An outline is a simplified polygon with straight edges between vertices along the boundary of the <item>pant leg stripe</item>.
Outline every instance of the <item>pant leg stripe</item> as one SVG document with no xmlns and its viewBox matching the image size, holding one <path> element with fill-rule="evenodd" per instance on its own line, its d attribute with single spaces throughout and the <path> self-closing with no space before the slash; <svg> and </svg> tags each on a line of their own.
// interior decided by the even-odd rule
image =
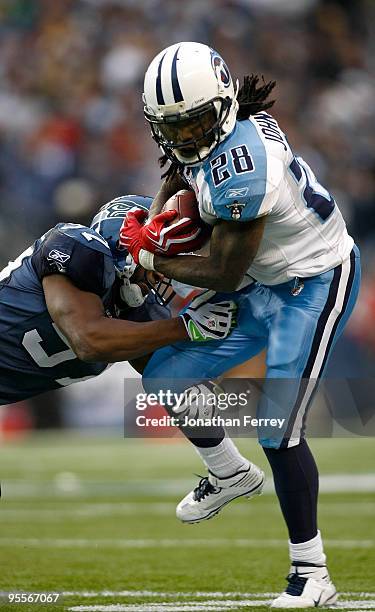
<svg viewBox="0 0 375 612">
<path fill-rule="evenodd" d="M 343 305 L 341 311 L 334 324 L 327 346 L 324 357 L 323 362 L 319 371 L 318 377 L 321 376 L 325 368 L 332 344 L 339 324 L 346 310 L 349 300 L 353 284 L 355 272 L 355 268 L 356 264 L 354 251 L 352 251 L 350 257 L 350 265 L 349 276 L 344 297 Z"/>
<path fill-rule="evenodd" d="M 331 283 L 327 300 L 322 312 L 318 320 L 309 357 L 302 375 L 303 378 L 308 378 L 312 375 L 312 371 L 317 358 L 324 334 L 331 314 L 334 310 L 339 290 L 342 273 L 342 265 L 334 269 L 334 275 Z"/>
<path fill-rule="evenodd" d="M 339 288 L 342 273 L 341 266 L 335 268 L 326 303 L 319 318 L 314 336 L 310 353 L 302 377 L 296 401 L 292 411 L 281 447 L 284 448 L 288 447 L 290 438 L 296 422 L 298 413 L 301 406 L 306 395 L 311 396 L 313 390 L 308 389 L 308 385 L 314 363 L 318 354 L 320 345 L 329 316 L 335 305 Z"/>
<path fill-rule="evenodd" d="M 346 288 L 342 309 L 334 324 L 325 352 L 322 365 L 321 365 L 318 376 L 312 380 L 314 381 L 314 387 L 306 401 L 302 411 L 302 418 L 301 431 L 304 432 L 305 428 L 305 424 L 308 412 L 308 406 L 312 395 L 325 369 L 338 326 L 342 318 L 346 311 L 350 296 L 353 284 L 356 266 L 356 263 L 354 251 L 352 251 L 350 257 L 350 267 L 349 276 Z M 293 430 L 292 437 L 295 432 Z"/>
<path fill-rule="evenodd" d="M 339 322 L 345 312 L 353 282 L 355 257 L 353 252 L 348 260 L 334 270 L 334 274 L 325 306 L 319 318 L 308 360 L 303 373 L 299 391 L 281 447 L 285 448 L 295 443 L 290 439 L 299 438 L 299 434 L 303 427 L 304 416 L 310 400 L 316 388 L 318 380 L 325 366 Z"/>
<path fill-rule="evenodd" d="M 309 376 L 313 378 L 318 378 L 322 370 L 323 363 L 328 353 L 329 346 L 332 344 L 332 340 L 336 329 L 336 321 L 341 318 L 344 313 L 347 303 L 352 283 L 354 272 L 354 264 L 350 258 L 341 265 L 341 276 L 337 294 L 336 302 L 333 308 L 329 314 L 327 322 L 321 338 L 318 352 L 313 364 L 310 374 L 308 372 L 304 372 L 303 376 Z M 353 274 L 351 273 L 353 267 Z"/>
</svg>

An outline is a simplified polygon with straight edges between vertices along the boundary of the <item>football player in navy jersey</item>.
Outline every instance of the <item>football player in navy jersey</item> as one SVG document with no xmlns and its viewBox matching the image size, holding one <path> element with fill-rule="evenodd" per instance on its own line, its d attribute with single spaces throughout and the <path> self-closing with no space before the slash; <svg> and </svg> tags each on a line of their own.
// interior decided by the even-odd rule
<svg viewBox="0 0 375 612">
<path fill-rule="evenodd" d="M 0 404 L 7 404 L 99 375 L 112 362 L 136 359 L 170 343 L 189 339 L 193 335 L 208 340 L 226 336 L 231 330 L 233 323 L 233 303 L 225 299 L 218 309 L 207 301 L 212 292 L 188 306 L 180 316 L 171 319 L 168 309 L 160 306 L 159 289 L 162 275 L 136 265 L 125 249 L 118 244 L 119 231 L 127 213 L 136 207 L 146 218 L 152 198 L 137 196 L 122 196 L 103 206 L 88 227 L 77 224 L 60 223 L 49 231 L 0 272 Z"/>
<path fill-rule="evenodd" d="M 289 533 L 290 572 L 286 591 L 273 601 L 272 607 L 299 608 L 329 605 L 337 600 L 336 590 L 328 574 L 322 540 L 317 524 L 318 470 L 304 435 L 305 418 L 318 381 L 324 374 L 329 357 L 355 305 L 360 285 L 360 257 L 334 198 L 317 180 L 309 165 L 293 152 L 285 135 L 268 111 L 274 102 L 267 100 L 275 84 L 260 82 L 257 76 L 245 77 L 242 87 L 235 83 L 222 57 L 213 49 L 200 43 L 182 42 L 166 48 L 155 57 L 146 71 L 143 96 L 144 113 L 153 137 L 163 151 L 162 163 L 171 162 L 166 179 L 151 208 L 152 221 L 143 226 L 132 213 L 126 221 L 121 238 L 135 259 L 147 269 L 159 271 L 178 282 L 219 291 L 213 300 L 234 299 L 239 307 L 238 326 L 231 337 L 221 342 L 188 350 L 182 346 L 166 347 L 155 352 L 144 372 L 145 385 L 152 390 L 153 380 L 169 376 L 176 388 L 183 377 L 197 381 L 218 376 L 267 348 L 265 387 L 258 408 L 258 418 L 281 417 L 285 420 L 282 430 L 258 430 L 259 439 L 272 469 L 276 491 Z M 222 428 L 201 439 L 191 439 L 210 473 L 178 504 L 177 515 L 182 521 L 192 523 L 211 517 L 230 501 L 241 495 L 252 496 L 263 487 L 263 472 L 242 456 Z M 207 253 L 200 256 L 185 254 L 174 257 L 177 248 L 162 222 L 161 208 L 172 193 L 187 185 L 196 193 L 201 218 L 213 227 Z M 273 379 L 286 379 L 280 394 Z M 185 223 L 186 237 L 191 228 Z"/>
</svg>

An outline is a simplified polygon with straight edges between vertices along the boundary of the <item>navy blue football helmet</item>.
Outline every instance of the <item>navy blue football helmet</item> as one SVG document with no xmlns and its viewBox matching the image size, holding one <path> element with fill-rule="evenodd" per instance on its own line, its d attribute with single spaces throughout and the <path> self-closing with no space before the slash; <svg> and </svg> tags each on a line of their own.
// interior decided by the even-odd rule
<svg viewBox="0 0 375 612">
<path fill-rule="evenodd" d="M 114 199 L 102 206 L 94 217 L 90 225 L 91 228 L 102 236 L 107 242 L 110 248 L 114 261 L 116 269 L 121 274 L 124 268 L 131 265 L 130 259 L 132 259 L 125 248 L 121 247 L 118 242 L 120 230 L 126 214 L 132 210 L 140 208 L 148 212 L 153 200 L 151 197 L 147 197 L 134 195 L 125 195 Z"/>
<path fill-rule="evenodd" d="M 137 307 L 142 305 L 145 299 L 139 286 L 131 282 L 131 279 L 137 266 L 132 257 L 124 247 L 119 244 L 119 233 L 124 220 L 128 212 L 137 209 L 143 209 L 148 212 L 152 203 L 153 198 L 145 196 L 133 195 L 126 195 L 115 198 L 101 207 L 89 226 L 104 238 L 108 244 L 113 258 L 117 276 L 122 281 L 121 296 L 128 306 L 133 307 Z M 157 302 L 161 305 L 167 305 L 175 293 L 169 291 L 172 282 L 167 279 L 160 281 L 155 287 L 149 283 L 145 272 L 144 281 L 154 295 Z M 168 291 L 170 295 L 166 298 Z"/>
</svg>

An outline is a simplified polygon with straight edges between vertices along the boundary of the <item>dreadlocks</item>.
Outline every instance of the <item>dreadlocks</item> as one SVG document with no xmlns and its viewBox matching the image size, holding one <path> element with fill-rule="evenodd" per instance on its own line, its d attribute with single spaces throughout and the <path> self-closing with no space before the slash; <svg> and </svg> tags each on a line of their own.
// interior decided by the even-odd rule
<svg viewBox="0 0 375 612">
<path fill-rule="evenodd" d="M 162 179 L 165 178 L 168 180 L 172 180 L 178 173 L 181 177 L 183 174 L 183 167 L 182 163 L 181 165 L 174 161 L 171 161 L 165 153 L 158 159 L 160 167 L 164 168 L 168 161 L 170 162 L 170 166 L 166 170 L 161 176 Z"/>
<path fill-rule="evenodd" d="M 274 105 L 275 100 L 266 101 L 277 83 L 274 81 L 265 82 L 263 75 L 260 84 L 260 76 L 252 74 L 244 77 L 242 86 L 239 90 L 237 99 L 239 106 L 237 113 L 237 120 L 242 121 L 249 118 L 250 115 L 254 115 L 262 111 L 267 110 Z M 161 178 L 171 179 L 177 174 L 182 174 L 183 166 L 173 161 Z M 170 159 L 165 154 L 159 158 L 160 167 L 163 168 Z"/>
<path fill-rule="evenodd" d="M 249 118 L 250 115 L 254 115 L 262 111 L 267 110 L 274 105 L 274 100 L 267 102 L 267 99 L 277 83 L 274 81 L 265 82 L 264 77 L 262 77 L 262 84 L 258 86 L 260 79 L 258 75 L 253 74 L 250 76 L 244 76 L 243 84 L 238 93 L 238 98 L 239 108 L 237 112 L 237 120 L 241 121 Z"/>
</svg>

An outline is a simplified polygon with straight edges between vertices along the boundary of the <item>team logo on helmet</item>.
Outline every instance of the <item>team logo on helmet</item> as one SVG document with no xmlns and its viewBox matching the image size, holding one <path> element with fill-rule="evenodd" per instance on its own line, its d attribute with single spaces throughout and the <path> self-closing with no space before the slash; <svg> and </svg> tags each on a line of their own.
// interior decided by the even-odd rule
<svg viewBox="0 0 375 612">
<path fill-rule="evenodd" d="M 105 212 L 105 218 L 123 218 L 127 212 L 136 206 L 136 204 L 128 201 L 124 202 L 121 198 L 117 198 L 106 204 L 101 208 L 99 212 Z"/>
<path fill-rule="evenodd" d="M 229 70 L 221 56 L 211 49 L 211 61 L 214 72 L 219 81 L 225 86 L 223 87 L 228 87 L 231 83 L 231 78 Z"/>
<path fill-rule="evenodd" d="M 134 201 L 127 197 L 125 200 L 123 196 L 114 199 L 102 206 L 91 222 L 91 227 L 100 234 L 101 232 L 101 226 L 102 222 L 109 220 L 115 221 L 117 219 L 124 219 L 127 213 L 134 208 L 141 208 L 147 211 L 149 210 L 136 201 Z"/>
</svg>

